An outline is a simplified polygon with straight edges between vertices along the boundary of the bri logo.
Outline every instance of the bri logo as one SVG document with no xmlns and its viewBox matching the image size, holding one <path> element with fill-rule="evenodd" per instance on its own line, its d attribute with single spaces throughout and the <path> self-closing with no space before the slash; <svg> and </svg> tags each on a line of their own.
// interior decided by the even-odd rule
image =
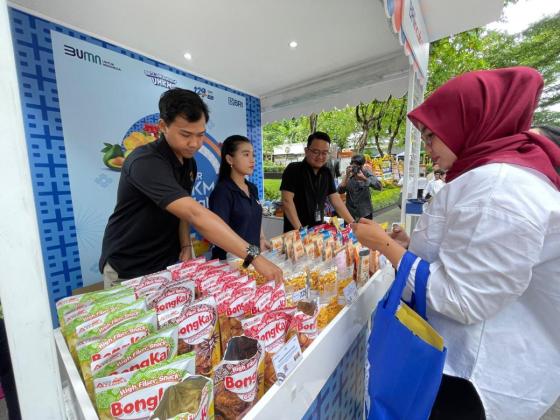
<svg viewBox="0 0 560 420">
<path fill-rule="evenodd" d="M 102 61 L 101 56 L 92 53 L 85 50 L 83 50 L 64 44 L 64 54 L 72 57 L 76 57 L 79 59 L 97 64 L 102 66 Z"/>
<path fill-rule="evenodd" d="M 243 102 L 240 100 L 236 99 L 232 97 L 228 97 L 228 105 L 236 107 L 243 108 Z"/>
</svg>

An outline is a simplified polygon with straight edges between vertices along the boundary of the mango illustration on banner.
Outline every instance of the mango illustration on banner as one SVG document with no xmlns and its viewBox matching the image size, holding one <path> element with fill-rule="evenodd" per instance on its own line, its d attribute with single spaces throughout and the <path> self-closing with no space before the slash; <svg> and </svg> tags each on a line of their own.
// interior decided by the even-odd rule
<svg viewBox="0 0 560 420">
<path fill-rule="evenodd" d="M 134 131 L 124 138 L 122 144 L 116 144 L 104 143 L 105 147 L 101 151 L 103 155 L 102 159 L 104 164 L 111 170 L 119 171 L 121 170 L 125 160 L 132 151 L 138 147 L 145 145 L 156 140 L 159 135 L 157 125 L 151 124 L 144 124 L 144 131 Z"/>
</svg>

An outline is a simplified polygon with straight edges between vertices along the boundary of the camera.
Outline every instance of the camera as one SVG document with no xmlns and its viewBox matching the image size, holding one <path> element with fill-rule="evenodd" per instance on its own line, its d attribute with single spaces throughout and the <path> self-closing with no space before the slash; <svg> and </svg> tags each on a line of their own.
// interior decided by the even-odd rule
<svg viewBox="0 0 560 420">
<path fill-rule="evenodd" d="M 358 174 L 360 170 L 360 166 L 356 165 L 352 165 L 351 172 L 352 176 L 354 176 Z"/>
</svg>

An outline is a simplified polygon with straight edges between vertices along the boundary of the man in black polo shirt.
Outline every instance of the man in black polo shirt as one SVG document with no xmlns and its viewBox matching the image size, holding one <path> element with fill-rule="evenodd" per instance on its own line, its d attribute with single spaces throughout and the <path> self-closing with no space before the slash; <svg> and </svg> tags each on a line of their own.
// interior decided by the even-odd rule
<svg viewBox="0 0 560 420">
<path fill-rule="evenodd" d="M 329 154 L 330 138 L 325 132 L 315 132 L 308 137 L 304 160 L 300 162 L 295 162 L 288 165 L 283 173 L 280 189 L 282 193 L 282 199 L 284 214 L 284 232 L 300 228 L 304 226 L 313 226 L 323 223 L 325 202 L 328 197 L 336 211 L 347 223 L 352 223 L 354 220 L 336 190 L 333 175 L 325 165 Z"/>
<path fill-rule="evenodd" d="M 176 88 L 163 93 L 159 102 L 160 117 L 159 126 L 161 137 L 156 141 L 136 149 L 126 158 L 120 177 L 115 210 L 109 219 L 104 236 L 99 267 L 103 274 L 106 287 L 122 280 L 156 272 L 178 261 L 190 258 L 189 228 L 192 224 L 208 241 L 254 265 L 255 269 L 269 279 L 281 280 L 282 274 L 280 269 L 260 255 L 257 250 L 237 235 L 216 215 L 202 206 L 190 196 L 197 173 L 194 155 L 202 145 L 209 116 L 207 107 L 199 96 L 192 91 Z"/>
</svg>

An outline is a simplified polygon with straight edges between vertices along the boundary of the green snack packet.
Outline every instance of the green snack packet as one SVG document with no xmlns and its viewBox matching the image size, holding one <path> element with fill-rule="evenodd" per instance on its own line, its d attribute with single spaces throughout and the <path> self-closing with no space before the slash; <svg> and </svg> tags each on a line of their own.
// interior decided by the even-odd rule
<svg viewBox="0 0 560 420">
<path fill-rule="evenodd" d="M 116 352 L 101 365 L 96 370 L 92 369 L 93 377 L 98 378 L 132 371 L 147 367 L 175 357 L 177 353 L 178 341 L 178 329 L 175 325 L 145 337 L 130 346 Z"/>
<path fill-rule="evenodd" d="M 61 328 L 64 326 L 64 315 L 69 312 L 89 306 L 96 301 L 100 300 L 121 292 L 126 288 L 121 286 L 117 286 L 110 289 L 103 290 L 65 297 L 56 302 L 56 308 L 57 314 Z"/>
<path fill-rule="evenodd" d="M 101 378 L 95 379 L 94 384 L 97 408 L 100 420 L 124 418 L 131 420 L 147 419 L 157 407 L 167 388 L 180 382 L 195 372 L 194 353 L 189 353 L 149 367 Z"/>
<path fill-rule="evenodd" d="M 105 360 L 115 353 L 120 351 L 133 344 L 139 340 L 153 333 L 157 330 L 157 317 L 154 310 L 142 313 L 134 319 L 118 325 L 114 326 L 102 336 L 82 340 L 77 344 L 76 349 L 82 375 L 86 388 L 92 399 L 94 398 L 93 386 L 92 369 L 96 369 L 103 364 Z M 118 314 L 128 315 L 126 310 L 115 313 L 118 320 Z"/>
</svg>

